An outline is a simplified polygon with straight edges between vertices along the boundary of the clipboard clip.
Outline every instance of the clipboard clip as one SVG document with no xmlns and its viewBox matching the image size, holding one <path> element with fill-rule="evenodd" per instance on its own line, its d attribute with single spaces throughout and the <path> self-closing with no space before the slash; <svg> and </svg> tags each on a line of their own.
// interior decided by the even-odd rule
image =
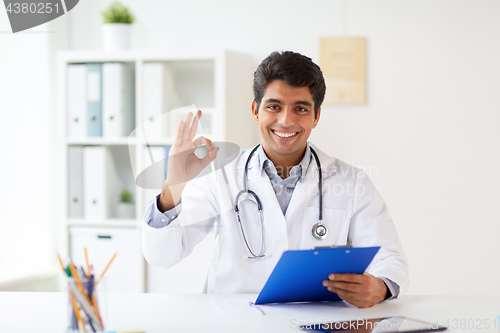
<svg viewBox="0 0 500 333">
<path fill-rule="evenodd" d="M 317 246 L 313 247 L 313 249 L 317 249 L 332 248 L 352 248 L 352 246 L 348 245 L 342 245 L 340 246 L 332 245 L 330 246 Z"/>
</svg>

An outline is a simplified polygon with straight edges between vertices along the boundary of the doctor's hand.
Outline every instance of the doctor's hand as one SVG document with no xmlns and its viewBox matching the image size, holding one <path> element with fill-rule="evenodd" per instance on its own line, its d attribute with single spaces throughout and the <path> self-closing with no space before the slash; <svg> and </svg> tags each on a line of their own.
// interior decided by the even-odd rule
<svg viewBox="0 0 500 333">
<path fill-rule="evenodd" d="M 182 192 L 187 182 L 197 176 L 216 156 L 219 148 L 214 148 L 210 140 L 201 136 L 194 139 L 196 134 L 199 121 L 202 114 L 199 109 L 193 120 L 193 115 L 190 111 L 186 116 L 184 120 L 180 122 L 177 128 L 175 138 L 169 152 L 167 171 L 167 178 L 163 186 L 158 205 L 159 210 L 163 212 L 168 210 L 174 207 L 180 203 Z M 205 144 L 210 152 L 202 160 L 194 154 L 195 148 Z"/>
<path fill-rule="evenodd" d="M 387 292 L 387 287 L 381 279 L 367 273 L 362 274 L 330 274 L 329 279 L 323 281 L 323 286 L 327 287 L 329 291 L 336 293 L 340 298 L 353 305 L 359 308 L 365 308 L 370 307 L 384 300 Z"/>
</svg>

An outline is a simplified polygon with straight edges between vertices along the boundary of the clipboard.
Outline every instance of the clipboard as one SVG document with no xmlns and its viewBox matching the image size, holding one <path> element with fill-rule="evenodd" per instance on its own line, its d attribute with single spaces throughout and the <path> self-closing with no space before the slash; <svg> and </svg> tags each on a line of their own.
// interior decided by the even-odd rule
<svg viewBox="0 0 500 333">
<path fill-rule="evenodd" d="M 336 293 L 330 292 L 327 288 L 323 286 L 322 281 L 328 279 L 328 275 L 332 273 L 351 273 L 362 274 L 366 269 L 380 248 L 380 247 L 343 247 L 339 248 L 320 248 L 309 250 L 293 250 L 284 252 L 257 298 L 254 304 L 301 302 L 341 301 L 342 300 Z"/>
</svg>

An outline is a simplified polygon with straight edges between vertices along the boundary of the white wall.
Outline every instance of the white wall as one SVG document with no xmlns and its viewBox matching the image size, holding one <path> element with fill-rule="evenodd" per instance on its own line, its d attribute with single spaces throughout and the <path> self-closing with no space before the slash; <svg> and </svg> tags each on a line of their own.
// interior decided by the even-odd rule
<svg viewBox="0 0 500 333">
<path fill-rule="evenodd" d="M 1 158 L 0 169 L 1 188 L 0 195 L 0 280 L 22 265 L 25 272 L 27 267 L 32 267 L 32 275 L 41 270 L 45 271 L 55 262 L 53 216 L 58 204 L 52 200 L 54 196 L 52 182 L 55 176 L 53 172 L 54 160 L 53 148 L 55 143 L 54 131 L 55 109 L 54 89 L 55 81 L 54 69 L 55 63 L 54 55 L 57 48 L 66 47 L 68 34 L 64 26 L 66 20 L 62 18 L 55 22 L 37 27 L 25 32 L 12 34 L 6 11 L 0 10 L 0 79 L 0 154 Z"/>
<path fill-rule="evenodd" d="M 500 3 L 496 1 L 374 1 L 368 10 L 366 3 L 355 2 L 346 13 L 350 34 L 367 36 L 369 45 L 368 107 L 337 108 L 324 111 L 322 122 L 312 138 L 317 141 L 334 143 L 327 151 L 362 166 L 377 166 L 379 173 L 374 181 L 387 201 L 397 226 L 411 264 L 411 279 L 410 293 L 423 294 L 500 294 L 499 273 L 500 242 L 497 237 L 500 231 L 499 193 L 500 177 L 496 171 L 500 168 L 500 133 L 498 129 L 500 122 L 500 44 L 495 42 L 500 39 Z"/>
<path fill-rule="evenodd" d="M 11 264 L 18 262 L 33 263 L 36 259 L 47 257 L 49 232 L 50 199 L 46 194 L 49 188 L 50 159 L 47 153 L 49 126 L 49 94 L 48 79 L 49 75 L 48 38 L 45 27 L 41 27 L 29 34 L 0 34 L 0 107 L 2 118 L 0 122 L 0 151 L 1 155 L 0 172 L 2 181 L 0 219 L 0 263 Z M 0 9 L 0 31 L 10 30 L 6 12 Z"/>
<path fill-rule="evenodd" d="M 265 0 L 243 1 L 127 1 L 122 2 L 131 7 L 137 17 L 132 44 L 133 48 L 206 50 L 232 49 L 251 53 L 258 62 L 272 51 L 286 49 L 298 51 L 318 60 L 320 36 L 365 36 L 368 40 L 368 105 L 358 107 L 324 107 L 319 127 L 313 132 L 312 139 L 328 153 L 360 166 L 377 168 L 372 178 L 388 204 L 410 261 L 412 279 L 409 294 L 500 294 L 500 273 L 499 210 L 495 207 L 500 198 L 496 190 L 500 185 L 500 178 L 496 171 L 500 166 L 499 141 L 500 107 L 500 3 L 495 0 L 330 0 L 316 1 Z M 85 0 L 70 12 L 70 44 L 73 49 L 100 49 L 100 13 L 110 1 Z M 16 179 L 35 169 L 27 165 L 28 158 L 16 151 L 34 151 L 38 143 L 21 141 L 17 149 L 2 140 L 0 149 L 17 156 L 20 166 L 16 168 L 2 165 L 2 177 L 10 173 L 15 176 L 7 182 L 17 184 Z M 0 73 L 15 73 L 7 66 L 7 60 L 14 60 L 29 46 L 22 46 L 13 51 L 5 51 L 0 35 Z M 18 131 L 31 131 L 35 137 L 46 132 L 46 120 L 35 113 L 34 119 Z M 9 198 L 1 198 L 16 210 L 25 206 L 19 202 L 30 186 L 25 186 Z M 32 99 L 15 103 L 13 98 L 9 107 L 21 110 L 38 109 Z M 17 91 L 2 78 L 0 110 L 5 110 L 4 93 Z M 47 154 L 33 155 L 38 170 L 47 170 Z M 39 84 L 24 80 L 40 98 L 44 98 Z M 44 214 L 45 197 L 32 210 Z M 2 123 L 2 130 L 15 137 L 17 131 Z M 37 177 L 37 188 L 47 186 L 46 181 Z M 35 61 L 40 65 L 45 61 L 37 56 Z M 4 118 L 16 120 L 12 114 Z"/>
</svg>

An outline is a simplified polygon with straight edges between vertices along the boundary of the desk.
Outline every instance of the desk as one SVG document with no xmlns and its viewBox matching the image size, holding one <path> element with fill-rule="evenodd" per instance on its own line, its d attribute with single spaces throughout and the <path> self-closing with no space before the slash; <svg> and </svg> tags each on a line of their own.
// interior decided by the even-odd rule
<svg viewBox="0 0 500 333">
<path fill-rule="evenodd" d="M 381 303 L 367 309 L 344 307 L 326 308 L 318 312 L 284 312 L 261 315 L 255 312 L 244 314 L 223 315 L 213 306 L 212 301 L 223 300 L 254 300 L 257 295 L 184 295 L 162 294 L 107 294 L 108 316 L 106 325 L 108 329 L 131 328 L 137 327 L 145 329 L 147 333 L 184 332 L 255 332 L 260 333 L 273 332 L 304 332 L 293 328 L 292 322 L 321 322 L 326 319 L 331 320 L 339 320 L 380 317 L 394 315 L 403 315 L 419 319 L 442 323 L 449 319 L 450 328 L 448 332 L 499 332 L 497 318 L 500 314 L 500 296 L 405 296 L 400 299 Z M 65 293 L 0 292 L 0 332 L 14 333 L 21 332 L 53 333 L 65 332 L 66 306 Z M 486 320 L 493 326 L 488 329 L 484 328 Z M 460 319 L 465 323 L 464 329 L 460 329 Z M 454 319 L 457 323 L 456 329 L 451 328 Z"/>
</svg>

